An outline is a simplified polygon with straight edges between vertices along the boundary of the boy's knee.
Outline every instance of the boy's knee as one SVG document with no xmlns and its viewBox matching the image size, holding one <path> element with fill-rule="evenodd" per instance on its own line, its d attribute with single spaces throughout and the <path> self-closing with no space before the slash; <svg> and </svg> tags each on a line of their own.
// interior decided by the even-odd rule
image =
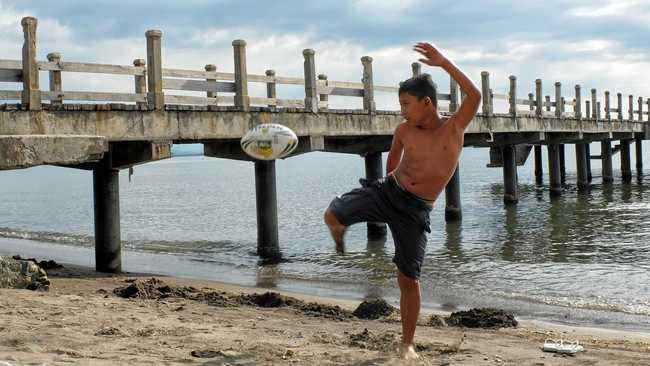
<svg viewBox="0 0 650 366">
<path fill-rule="evenodd" d="M 403 291 L 414 291 L 419 290 L 419 280 L 416 278 L 409 277 L 400 272 L 398 272 L 398 280 L 400 287 Z"/>
<path fill-rule="evenodd" d="M 324 215 L 324 222 L 329 226 L 341 226 L 341 224 L 331 210 L 329 208 L 325 210 Z"/>
</svg>

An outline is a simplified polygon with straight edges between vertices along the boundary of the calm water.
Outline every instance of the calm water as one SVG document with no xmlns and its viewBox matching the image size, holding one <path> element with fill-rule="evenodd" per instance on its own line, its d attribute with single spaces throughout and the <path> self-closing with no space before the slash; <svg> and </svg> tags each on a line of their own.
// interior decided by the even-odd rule
<svg viewBox="0 0 650 366">
<path fill-rule="evenodd" d="M 453 310 L 476 306 L 497 306 L 515 311 L 520 317 L 534 317 L 564 322 L 650 331 L 650 173 L 626 186 L 618 180 L 611 186 L 601 186 L 599 161 L 593 161 L 594 185 L 589 194 L 578 194 L 575 185 L 573 150 L 567 145 L 568 186 L 562 199 L 549 200 L 547 185 L 535 185 L 531 157 L 525 166 L 519 167 L 520 203 L 507 209 L 502 203 L 502 171 L 486 168 L 487 149 L 465 149 L 461 161 L 463 222 L 454 224 L 444 223 L 444 198 L 439 201 L 431 216 L 432 227 L 422 277 L 424 307 Z M 262 265 L 255 256 L 256 232 L 253 163 L 200 157 L 180 157 L 136 167 L 131 183 L 125 171 L 120 177 L 124 270 L 148 271 L 354 299 L 381 295 L 395 302 L 398 295 L 394 274 L 392 238 L 385 243 L 368 243 L 364 224 L 353 226 L 347 234 L 347 255 L 336 255 L 321 213 L 333 197 L 359 185 L 356 180 L 364 174 L 363 159 L 354 155 L 314 153 L 276 162 L 281 249 L 286 261 L 273 265 Z M 33 255 L 65 262 L 93 265 L 92 173 L 56 167 L 38 167 L 33 169 L 0 172 L 0 253 Z M 649 146 L 645 145 L 646 161 L 650 165 Z M 592 144 L 592 154 L 599 154 L 597 144 Z"/>
</svg>

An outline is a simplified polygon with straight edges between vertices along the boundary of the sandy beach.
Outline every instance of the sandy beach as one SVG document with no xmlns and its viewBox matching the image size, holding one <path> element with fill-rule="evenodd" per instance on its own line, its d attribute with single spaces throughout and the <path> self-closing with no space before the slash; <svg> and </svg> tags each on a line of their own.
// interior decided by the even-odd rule
<svg viewBox="0 0 650 366">
<path fill-rule="evenodd" d="M 398 360 L 396 353 L 401 330 L 398 315 L 376 320 L 362 320 L 348 315 L 359 303 L 283 293 L 304 305 L 269 308 L 232 302 L 228 299 L 266 293 L 266 289 L 244 288 L 214 282 L 155 276 L 155 283 L 170 290 L 163 298 L 122 298 L 113 290 L 151 281 L 152 274 L 135 274 L 105 275 L 88 268 L 66 265 L 63 269 L 48 271 L 51 287 L 47 293 L 24 290 L 0 289 L 0 365 L 165 365 L 188 364 L 213 365 L 399 365 L 650 365 L 650 334 L 563 326 L 531 321 L 520 322 L 520 327 L 494 330 L 426 326 L 430 313 L 422 314 L 416 337 L 421 360 L 408 363 Z M 542 352 L 541 347 L 545 338 L 580 340 L 586 350 L 574 357 Z M 196 298 L 176 296 L 182 288 Z"/>
</svg>

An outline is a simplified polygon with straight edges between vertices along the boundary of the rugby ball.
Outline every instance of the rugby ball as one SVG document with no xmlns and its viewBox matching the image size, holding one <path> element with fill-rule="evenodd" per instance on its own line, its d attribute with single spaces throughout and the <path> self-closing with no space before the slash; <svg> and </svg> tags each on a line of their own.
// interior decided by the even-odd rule
<svg viewBox="0 0 650 366">
<path fill-rule="evenodd" d="M 295 133 L 287 127 L 279 124 L 260 124 L 248 131 L 242 138 L 240 142 L 241 147 L 246 154 L 253 158 L 261 160 L 272 160 L 284 157 L 293 152 L 298 145 L 298 139 Z"/>
</svg>

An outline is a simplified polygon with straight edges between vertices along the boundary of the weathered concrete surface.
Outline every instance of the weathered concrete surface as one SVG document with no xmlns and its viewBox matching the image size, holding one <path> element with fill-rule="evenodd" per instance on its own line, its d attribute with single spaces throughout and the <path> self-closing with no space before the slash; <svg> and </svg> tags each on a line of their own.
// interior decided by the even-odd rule
<svg viewBox="0 0 650 366">
<path fill-rule="evenodd" d="M 0 170 L 24 168 L 43 164 L 74 165 L 98 161 L 108 149 L 108 141 L 105 137 L 95 136 L 53 135 L 0 135 Z"/>
<path fill-rule="evenodd" d="M 171 158 L 171 141 L 126 141 L 128 142 L 113 143 L 112 158 L 112 164 L 113 168 L 120 169 L 136 165 L 159 160 Z"/>
<path fill-rule="evenodd" d="M 15 105 L 3 105 L 0 111 L 0 169 L 22 168 L 42 164 L 51 164 L 84 167 L 84 163 L 97 161 L 108 148 L 107 141 L 114 145 L 118 168 L 170 157 L 170 143 L 183 143 L 200 142 L 205 144 L 205 154 L 209 156 L 249 160 L 240 150 L 237 141 L 252 127 L 261 123 L 280 123 L 292 129 L 302 139 L 294 155 L 314 151 L 353 153 L 383 152 L 389 149 L 394 130 L 403 120 L 399 113 L 394 111 L 330 110 L 313 113 L 291 108 L 281 109 L 254 107 L 247 113 L 234 107 L 165 105 L 164 110 L 149 110 L 140 106 L 120 104 L 87 105 L 64 104 L 60 106 L 49 106 L 40 111 L 30 111 Z M 648 122 L 578 120 L 571 118 L 520 116 L 516 118 L 501 114 L 488 117 L 480 114 L 475 117 L 465 133 L 465 146 L 493 147 L 526 144 L 554 144 L 604 140 L 630 139 L 638 135 L 650 140 L 650 126 Z"/>
<path fill-rule="evenodd" d="M 252 126 L 262 123 L 279 123 L 287 126 L 300 136 L 312 135 L 329 137 L 348 136 L 392 135 L 396 126 L 403 121 L 398 112 L 377 112 L 373 114 L 357 110 L 332 110 L 315 114 L 296 109 L 274 110 L 266 108 L 251 108 L 250 112 L 238 111 L 228 107 L 208 108 L 183 110 L 146 111 L 132 110 L 46 110 L 40 111 L 0 110 L 0 135 L 31 135 L 36 134 L 59 135 L 83 135 L 104 136 L 110 141 L 130 141 L 173 140 L 177 142 L 184 142 L 240 138 Z M 542 118 L 524 116 L 514 119 L 507 115 L 496 115 L 488 118 L 482 115 L 477 115 L 466 131 L 466 134 L 484 134 L 532 132 L 559 133 L 572 132 L 588 134 L 597 133 L 622 132 L 647 134 L 647 123 L 634 121 L 611 121 L 577 120 L 570 118 Z"/>
</svg>

